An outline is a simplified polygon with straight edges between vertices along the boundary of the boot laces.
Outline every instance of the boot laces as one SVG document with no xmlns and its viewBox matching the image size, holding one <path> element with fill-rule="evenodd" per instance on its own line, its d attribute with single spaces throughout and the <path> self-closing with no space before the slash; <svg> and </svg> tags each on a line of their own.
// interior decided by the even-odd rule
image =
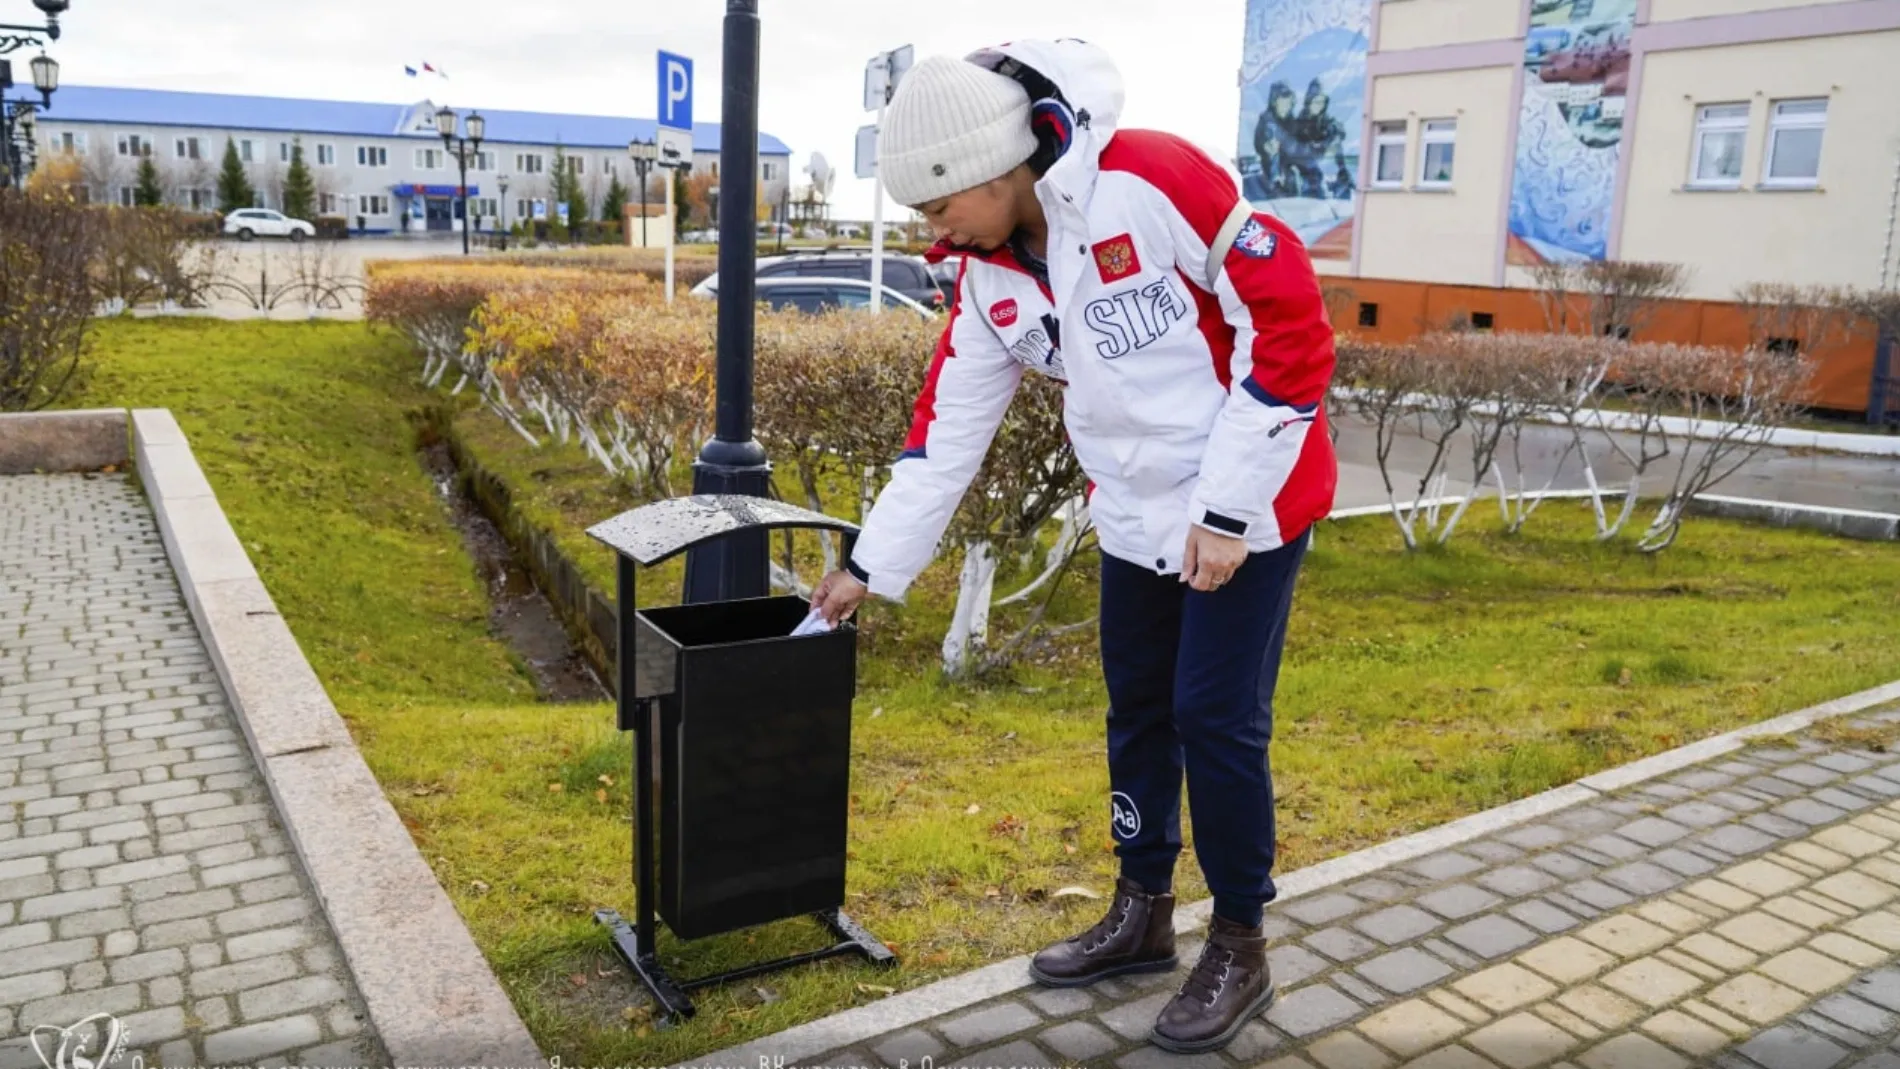
<svg viewBox="0 0 1900 1069">
<path fill-rule="evenodd" d="M 1082 953 L 1092 954 L 1120 935 L 1132 911 L 1133 900 L 1130 896 L 1124 895 L 1118 898 L 1115 906 L 1095 925 L 1081 937 Z"/>
<path fill-rule="evenodd" d="M 1235 956 L 1234 951 L 1209 942 L 1204 947 L 1195 967 L 1182 987 L 1182 995 L 1200 1000 L 1209 1008 L 1214 1006 L 1230 977 Z"/>
</svg>

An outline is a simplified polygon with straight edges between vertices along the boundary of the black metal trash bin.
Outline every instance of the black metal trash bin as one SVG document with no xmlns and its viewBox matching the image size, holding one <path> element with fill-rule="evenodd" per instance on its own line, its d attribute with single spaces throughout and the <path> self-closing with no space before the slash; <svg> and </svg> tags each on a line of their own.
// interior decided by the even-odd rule
<svg viewBox="0 0 1900 1069">
<path fill-rule="evenodd" d="M 635 731 L 635 869 L 638 927 L 630 927 L 611 909 L 598 912 L 598 919 L 613 929 L 616 946 L 670 1018 L 693 1014 L 687 990 L 843 953 L 860 953 L 880 964 L 894 964 L 892 952 L 839 910 L 844 901 L 849 793 L 850 712 L 855 690 L 856 627 L 848 622 L 827 633 L 791 637 L 809 609 L 801 597 L 779 596 L 635 610 L 636 567 L 651 566 L 709 539 L 751 528 L 820 528 L 842 533 L 848 556 L 855 526 L 783 502 L 747 497 L 701 495 L 653 503 L 605 521 L 587 532 L 618 552 L 618 708 L 620 729 Z M 814 915 L 841 940 L 826 949 L 679 983 L 667 976 L 655 956 L 654 910 L 677 936 L 692 939 L 801 915 Z"/>
</svg>

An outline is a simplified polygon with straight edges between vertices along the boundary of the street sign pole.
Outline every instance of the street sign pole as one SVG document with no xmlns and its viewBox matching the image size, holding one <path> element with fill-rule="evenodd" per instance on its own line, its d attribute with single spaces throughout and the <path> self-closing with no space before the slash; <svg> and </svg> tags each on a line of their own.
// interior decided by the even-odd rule
<svg viewBox="0 0 1900 1069">
<path fill-rule="evenodd" d="M 692 106 L 693 72 L 692 61 L 686 57 L 659 50 L 657 54 L 658 102 L 657 117 L 658 163 L 666 172 L 666 204 L 669 226 L 665 248 L 665 300 L 669 305 L 674 300 L 676 217 L 674 201 L 675 168 L 691 161 L 693 114 Z"/>
<path fill-rule="evenodd" d="M 664 171 L 666 192 L 665 207 L 668 224 L 666 231 L 664 286 L 665 290 L 665 303 L 670 304 L 674 301 L 675 279 L 676 212 L 675 207 L 675 170 L 669 167 Z"/>
<path fill-rule="evenodd" d="M 874 315 L 880 314 L 883 305 L 882 292 L 884 245 L 883 207 L 884 199 L 881 170 L 877 168 L 874 155 L 873 160 L 874 201 L 872 223 L 872 260 L 870 284 L 871 294 L 870 312 Z M 876 127 L 881 138 L 885 111 L 890 94 L 889 79 L 889 53 L 875 59 L 882 69 L 883 90 L 878 96 Z"/>
<path fill-rule="evenodd" d="M 769 497 L 771 469 L 764 449 L 754 435 L 753 391 L 756 243 L 754 218 L 758 180 L 759 40 L 758 0 L 727 0 L 723 43 L 722 130 L 720 150 L 716 413 L 715 436 L 703 446 L 694 467 L 694 493 Z M 756 527 L 709 541 L 687 552 L 684 601 L 690 604 L 765 596 L 769 592 L 767 531 Z"/>
</svg>

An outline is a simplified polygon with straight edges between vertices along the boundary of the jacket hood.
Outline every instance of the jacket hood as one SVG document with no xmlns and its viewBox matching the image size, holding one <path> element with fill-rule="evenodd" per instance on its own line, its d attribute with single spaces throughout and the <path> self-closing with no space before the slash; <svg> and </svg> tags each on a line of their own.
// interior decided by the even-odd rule
<svg viewBox="0 0 1900 1069">
<path fill-rule="evenodd" d="M 1115 130 L 1125 101 L 1123 79 L 1105 50 L 1073 37 L 1054 40 L 1018 40 L 972 52 L 965 59 L 997 72 L 1017 76 L 1008 67 L 1010 60 L 1044 78 L 1056 87 L 1075 113 L 1077 126 L 1092 131 L 1097 153 Z"/>
</svg>

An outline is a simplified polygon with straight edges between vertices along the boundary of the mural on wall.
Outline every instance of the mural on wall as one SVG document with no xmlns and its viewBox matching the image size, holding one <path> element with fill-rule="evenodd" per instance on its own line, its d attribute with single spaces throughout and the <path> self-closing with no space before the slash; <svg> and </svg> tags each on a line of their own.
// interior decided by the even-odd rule
<svg viewBox="0 0 1900 1069">
<path fill-rule="evenodd" d="M 1605 258 L 1619 162 L 1630 67 L 1630 38 L 1635 19 L 1636 0 L 1533 0 L 1525 56 L 1525 77 L 1510 203 L 1508 261 L 1518 265 Z"/>
<path fill-rule="evenodd" d="M 1315 259 L 1349 259 L 1351 230 L 1356 205 L 1372 0 L 1248 0 L 1241 77 L 1241 110 L 1236 164 L 1242 176 L 1244 195 L 1257 206 L 1278 216 L 1297 232 Z"/>
</svg>

